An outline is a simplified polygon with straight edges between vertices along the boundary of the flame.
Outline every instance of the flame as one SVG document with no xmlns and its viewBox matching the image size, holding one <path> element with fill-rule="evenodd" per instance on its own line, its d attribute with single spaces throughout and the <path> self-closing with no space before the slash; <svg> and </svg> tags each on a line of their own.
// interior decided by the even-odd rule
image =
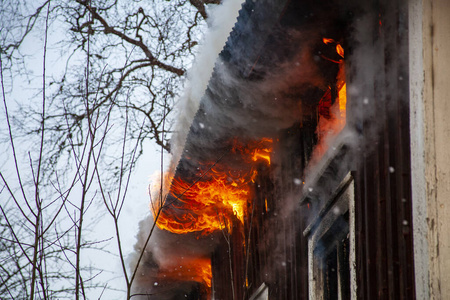
<svg viewBox="0 0 450 300">
<path fill-rule="evenodd" d="M 252 157 L 252 160 L 256 162 L 257 161 L 261 159 L 266 161 L 269 166 L 271 163 L 271 159 L 270 155 L 272 150 L 269 148 L 265 148 L 263 149 L 256 149 Z"/>
<path fill-rule="evenodd" d="M 339 71 L 336 80 L 336 87 L 337 93 L 334 105 L 332 99 L 332 89 L 330 86 L 322 98 L 319 103 L 319 122 L 317 128 L 318 142 L 314 150 L 312 157 L 312 162 L 319 160 L 326 151 L 328 147 L 327 143 L 330 138 L 337 135 L 345 126 L 346 122 L 346 105 L 347 99 L 346 94 L 345 67 L 343 59 L 336 61 L 329 59 L 328 60 L 339 64 Z M 340 43 L 328 38 L 323 38 L 323 42 L 326 44 L 336 44 L 336 52 L 344 59 L 344 50 Z"/>
<path fill-rule="evenodd" d="M 241 155 L 248 164 L 252 164 L 252 162 L 256 162 L 259 160 L 265 160 L 269 166 L 271 162 L 270 156 L 272 152 L 272 146 L 273 140 L 270 138 L 263 138 L 258 142 L 251 143 L 248 145 L 242 145 L 239 141 L 235 140 L 233 142 L 232 153 L 240 153 Z M 251 156 L 251 160 L 247 159 Z"/>
<path fill-rule="evenodd" d="M 339 44 L 336 45 L 336 50 L 339 55 L 343 58 L 344 58 L 344 51 L 343 47 Z"/>
<path fill-rule="evenodd" d="M 344 58 L 344 50 L 340 43 L 330 38 L 324 38 L 322 39 L 323 43 L 327 44 L 336 44 L 336 51 L 340 57 Z M 324 58 L 330 61 L 337 63 L 341 63 L 343 61 L 336 61 L 329 58 L 323 57 Z"/>
<path fill-rule="evenodd" d="M 211 263 L 210 259 L 206 258 L 200 258 L 198 259 L 194 259 L 189 261 L 185 261 L 180 265 L 173 266 L 164 268 L 159 270 L 158 274 L 158 278 L 172 279 L 186 281 L 193 281 L 202 283 L 211 289 L 212 274 Z"/>
<path fill-rule="evenodd" d="M 170 194 L 177 200 L 172 203 L 166 203 L 158 202 L 153 208 L 154 215 L 157 219 L 157 226 L 162 229 L 181 234 L 192 232 L 200 232 L 203 236 L 217 230 L 226 230 L 231 233 L 233 222 L 237 221 L 244 223 L 247 207 L 251 199 L 251 183 L 256 175 L 256 165 L 262 162 L 267 164 L 271 163 L 270 154 L 272 150 L 272 139 L 263 139 L 260 141 L 243 145 L 233 140 L 232 152 L 241 156 L 244 162 L 250 166 L 243 171 L 232 170 L 220 164 L 214 164 L 212 168 L 200 171 L 203 175 L 198 180 L 191 183 L 181 178 L 175 178 L 171 180 Z M 159 270 L 158 278 L 169 278 L 186 281 L 195 281 L 204 284 L 211 291 L 212 272 L 210 259 L 197 259 L 189 263 L 185 262 L 180 266 Z"/>
<path fill-rule="evenodd" d="M 324 38 L 322 39 L 325 44 L 330 44 L 335 42 L 333 39 L 329 38 Z"/>
<path fill-rule="evenodd" d="M 158 227 L 179 234 L 198 231 L 207 234 L 220 229 L 226 228 L 231 231 L 232 215 L 236 216 L 239 221 L 243 222 L 246 204 L 250 194 L 250 187 L 246 179 L 233 179 L 225 173 L 221 173 L 216 170 L 211 170 L 214 175 L 210 180 L 204 181 L 199 181 L 194 184 L 191 184 L 178 178 L 173 181 L 170 193 L 179 200 L 182 204 L 175 207 L 183 212 L 181 215 L 176 213 L 172 214 L 164 213 L 160 215 L 157 223 Z"/>
<path fill-rule="evenodd" d="M 226 165 L 216 164 L 212 168 L 201 171 L 202 176 L 194 182 L 188 181 L 183 178 L 174 178 L 170 190 L 170 195 L 177 200 L 172 203 L 167 203 L 158 217 L 157 226 L 161 229 L 167 230 L 174 233 L 181 234 L 192 232 L 200 232 L 203 236 L 218 230 L 227 230 L 231 233 L 233 221 L 237 220 L 243 224 L 247 211 L 247 207 L 252 195 L 252 189 L 251 184 L 257 174 L 255 166 L 261 162 L 271 164 L 270 155 L 272 151 L 272 139 L 265 138 L 260 141 L 249 143 L 245 146 L 233 140 L 232 152 L 241 156 L 243 160 L 248 166 L 240 170 L 230 170 Z M 153 210 L 155 215 L 157 211 Z"/>
<path fill-rule="evenodd" d="M 341 122 L 341 126 L 343 127 L 345 126 L 346 114 L 346 105 L 347 101 L 346 92 L 346 84 L 344 81 L 339 89 L 338 95 L 339 111 L 340 115 L 339 119 Z"/>
</svg>

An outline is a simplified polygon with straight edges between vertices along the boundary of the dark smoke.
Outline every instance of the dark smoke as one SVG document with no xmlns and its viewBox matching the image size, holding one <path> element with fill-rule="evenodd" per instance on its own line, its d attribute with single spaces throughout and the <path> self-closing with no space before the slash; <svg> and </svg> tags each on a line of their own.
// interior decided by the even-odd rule
<svg viewBox="0 0 450 300">
<path fill-rule="evenodd" d="M 327 28 L 334 25 L 325 21 L 329 10 L 322 9 L 317 11 L 309 6 L 293 12 L 285 12 L 289 24 L 278 24 L 278 15 L 284 7 L 285 1 L 275 1 L 259 2 L 247 1 L 242 10 L 240 18 L 247 15 L 248 20 L 239 22 L 216 63 L 214 70 L 200 103 L 195 99 L 198 94 L 198 86 L 195 92 L 188 91 L 172 145 L 174 152 L 169 172 L 184 179 L 195 181 L 199 165 L 210 165 L 216 163 L 226 163 L 231 170 L 240 170 L 246 168 L 239 156 L 230 153 L 233 138 L 245 143 L 269 137 L 276 138 L 280 131 L 290 127 L 299 122 L 304 115 L 310 114 L 330 83 L 335 81 L 338 69 L 335 63 L 321 59 L 320 55 L 324 50 L 322 40 L 322 30 L 316 28 Z M 160 277 L 161 270 L 183 266 L 183 259 L 208 258 L 216 245 L 218 238 L 213 235 L 199 238 L 199 234 L 176 235 L 166 231 L 156 230 L 146 250 L 143 263 L 139 267 L 138 278 L 133 290 L 136 293 L 149 294 L 151 299 L 184 299 L 200 295 L 204 292 L 198 283 L 187 280 L 164 279 Z M 153 218 L 149 217 L 141 222 L 139 235 L 131 265 L 135 266 L 137 257 L 153 223 Z M 265 16 L 253 16 L 268 21 L 263 24 L 253 24 L 249 6 Z M 302 15 L 304 18 L 289 20 L 289 13 Z M 262 54 L 258 52 L 261 48 L 270 49 Z M 174 199 L 169 196 L 168 203 L 174 203 Z M 339 41 L 340 36 L 332 37 Z M 191 88 L 197 84 L 192 81 Z"/>
<path fill-rule="evenodd" d="M 191 280 L 182 274 L 177 277 L 177 268 L 190 268 L 192 260 L 204 258 L 205 259 L 210 259 L 210 254 L 217 245 L 219 239 L 214 234 L 203 238 L 197 234 L 190 233 L 181 235 L 162 230 L 155 228 L 150 242 L 144 252 L 144 256 L 138 270 L 136 281 L 133 287 L 133 294 L 146 294 L 138 297 L 133 297 L 133 299 L 148 299 L 146 295 L 150 295 L 150 299 L 190 299 L 201 299 L 198 297 L 193 297 L 199 293 L 205 293 L 205 288 L 199 283 Z M 140 222 L 140 229 L 138 237 L 138 241 L 135 246 L 135 252 L 130 258 L 131 270 L 135 267 L 138 257 L 142 250 L 142 246 L 147 238 L 150 230 L 153 224 L 153 218 L 150 216 Z M 162 276 L 159 274 L 166 272 L 172 274 L 171 278 Z"/>
</svg>

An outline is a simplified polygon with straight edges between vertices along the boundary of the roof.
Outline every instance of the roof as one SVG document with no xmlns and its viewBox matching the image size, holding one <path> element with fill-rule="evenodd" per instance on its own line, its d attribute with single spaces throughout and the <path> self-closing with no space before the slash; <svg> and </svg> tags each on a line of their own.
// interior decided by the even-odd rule
<svg viewBox="0 0 450 300">
<path fill-rule="evenodd" d="M 211 167 L 225 163 L 230 171 L 245 171 L 249 167 L 239 151 L 234 151 L 237 140 L 241 146 L 265 138 L 275 138 L 281 129 L 287 128 L 300 120 L 303 114 L 308 113 L 308 106 L 317 104 L 328 85 L 329 81 L 335 80 L 338 69 L 336 64 L 321 59 L 316 52 L 321 50 L 321 37 L 326 28 L 333 28 L 328 24 L 316 24 L 323 18 L 316 15 L 328 12 L 319 5 L 310 5 L 311 1 L 279 1 L 273 0 L 259 1 L 247 0 L 243 5 L 233 29 L 218 59 L 206 90 L 190 128 L 182 155 L 173 179 L 181 179 L 191 185 L 208 178 L 208 173 Z M 170 194 L 167 199 L 172 214 L 182 213 L 185 208 L 177 198 Z M 311 30 L 319 26 L 324 26 L 324 30 Z"/>
</svg>

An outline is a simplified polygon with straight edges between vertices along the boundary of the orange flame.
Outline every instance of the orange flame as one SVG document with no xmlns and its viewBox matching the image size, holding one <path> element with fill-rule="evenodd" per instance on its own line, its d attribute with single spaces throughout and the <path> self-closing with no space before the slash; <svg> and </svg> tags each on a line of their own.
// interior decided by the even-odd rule
<svg viewBox="0 0 450 300">
<path fill-rule="evenodd" d="M 331 87 L 326 91 L 319 104 L 319 121 L 317 129 L 318 141 L 312 157 L 312 161 L 317 161 L 324 154 L 328 147 L 327 143 L 330 137 L 336 136 L 344 127 L 346 123 L 346 105 L 347 99 L 346 95 L 345 66 L 343 60 L 339 60 L 339 70 L 336 85 L 337 95 L 334 103 L 332 106 L 332 96 Z M 344 59 L 344 49 L 340 44 L 332 39 L 323 38 L 323 42 L 326 44 L 336 43 L 336 52 Z"/>
<path fill-rule="evenodd" d="M 239 143 L 236 139 L 232 148 L 232 152 L 237 153 L 241 153 L 245 161 L 250 164 L 259 160 L 265 160 L 270 166 L 271 160 L 270 156 L 272 152 L 272 146 L 273 140 L 270 138 L 263 138 L 258 142 L 254 142 L 244 146 Z M 251 160 L 247 159 L 251 156 Z"/>
<path fill-rule="evenodd" d="M 174 266 L 167 268 L 159 270 L 158 274 L 158 278 L 172 279 L 186 281 L 193 281 L 202 283 L 211 288 L 212 275 L 211 264 L 210 259 L 205 258 L 203 259 L 197 259 L 186 262 L 184 262 L 180 265 Z"/>
<path fill-rule="evenodd" d="M 335 42 L 333 39 L 329 38 L 324 38 L 322 39 L 325 44 L 330 44 Z"/>
<path fill-rule="evenodd" d="M 344 57 L 344 50 L 340 43 L 330 38 L 324 38 L 322 39 L 323 43 L 327 44 L 336 44 L 336 51 L 343 59 Z M 340 63 L 340 61 L 336 61 L 326 58 L 329 60 L 338 63 Z"/>
<path fill-rule="evenodd" d="M 264 149 L 256 149 L 252 157 L 252 160 L 256 162 L 257 161 L 261 159 L 264 160 L 270 165 L 271 161 L 271 156 L 270 158 L 271 150 L 271 149 L 266 148 Z"/>
<path fill-rule="evenodd" d="M 217 230 L 227 229 L 231 233 L 233 221 L 237 219 L 243 224 L 248 204 L 251 199 L 251 183 L 257 174 L 255 168 L 260 161 L 270 164 L 270 154 L 272 150 L 272 139 L 263 139 L 258 142 L 254 142 L 244 146 L 235 141 L 231 152 L 238 153 L 249 166 L 246 171 L 235 171 L 229 170 L 224 166 L 217 164 L 206 172 L 205 176 L 194 182 L 188 182 L 181 178 L 174 178 L 169 193 L 178 200 L 171 205 L 167 205 L 158 216 L 157 225 L 160 229 L 164 229 L 179 234 L 194 232 L 199 232 L 205 235 Z"/>
<path fill-rule="evenodd" d="M 344 51 L 343 47 L 339 44 L 336 45 L 336 50 L 339 55 L 343 58 L 344 58 Z"/>
<path fill-rule="evenodd" d="M 213 171 L 213 178 L 207 181 L 199 181 L 192 185 L 180 179 L 175 179 L 172 183 L 171 194 L 183 203 L 183 207 L 177 207 L 184 212 L 181 216 L 177 215 L 160 214 L 157 224 L 161 229 L 165 229 L 177 234 L 200 231 L 205 234 L 227 227 L 231 224 L 231 215 L 235 215 L 239 221 L 243 222 L 245 207 L 250 194 L 250 188 L 247 181 L 243 179 L 234 180 L 225 174 Z M 225 216 L 226 220 L 220 217 Z"/>
</svg>

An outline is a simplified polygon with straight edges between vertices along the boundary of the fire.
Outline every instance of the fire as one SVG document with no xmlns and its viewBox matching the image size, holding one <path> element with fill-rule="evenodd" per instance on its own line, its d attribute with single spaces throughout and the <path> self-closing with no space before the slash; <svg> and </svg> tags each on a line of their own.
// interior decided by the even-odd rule
<svg viewBox="0 0 450 300">
<path fill-rule="evenodd" d="M 265 138 L 261 141 L 260 145 L 264 147 L 265 148 L 256 148 L 253 153 L 252 160 L 256 162 L 257 161 L 261 159 L 266 161 L 269 166 L 271 162 L 271 158 L 270 155 L 272 151 L 271 145 L 272 143 L 272 139 Z"/>
<path fill-rule="evenodd" d="M 322 39 L 325 44 L 329 44 L 334 43 L 334 40 L 329 38 L 324 38 Z"/>
<path fill-rule="evenodd" d="M 336 49 L 337 53 L 343 58 L 344 58 L 344 51 L 343 47 L 339 44 L 337 44 Z"/>
<path fill-rule="evenodd" d="M 271 162 L 272 145 L 273 141 L 271 138 L 263 138 L 258 142 L 252 142 L 248 144 L 244 145 L 237 140 L 234 140 L 233 143 L 232 150 L 231 148 L 232 153 L 237 153 L 241 155 L 241 156 L 247 164 L 252 164 L 252 162 L 256 162 L 260 160 L 265 160 L 269 166 Z"/>
<path fill-rule="evenodd" d="M 176 212 L 172 214 L 164 213 L 160 215 L 157 224 L 160 228 L 179 234 L 190 232 L 200 232 L 207 234 L 226 227 L 231 230 L 230 226 L 232 221 L 231 215 L 234 215 L 239 221 L 243 222 L 246 204 L 250 194 L 250 187 L 246 179 L 240 178 L 234 179 L 221 172 L 215 170 L 211 170 L 212 178 L 206 181 L 199 181 L 194 184 L 190 184 L 178 178 L 173 181 L 170 193 L 179 200 L 180 204 L 176 204 L 175 208 L 183 212 L 181 215 Z"/>
<path fill-rule="evenodd" d="M 346 95 L 346 85 L 345 81 L 342 81 L 345 79 L 342 79 L 341 84 L 339 88 L 338 97 L 339 109 L 341 125 L 343 127 L 345 126 L 346 114 L 346 104 L 347 100 Z"/>
<path fill-rule="evenodd" d="M 176 199 L 172 203 L 166 204 L 158 218 L 157 227 L 174 233 L 181 234 L 192 232 L 198 232 L 204 235 L 209 234 L 217 230 L 232 230 L 232 225 L 235 220 L 243 224 L 247 211 L 247 207 L 252 195 L 252 189 L 251 185 L 257 173 L 255 168 L 258 163 L 271 164 L 270 156 L 272 149 L 272 140 L 265 138 L 258 142 L 253 142 L 243 145 L 233 140 L 232 153 L 239 154 L 246 165 L 240 170 L 229 169 L 225 164 L 218 163 L 207 170 L 203 165 L 201 172 L 202 176 L 195 181 L 187 181 L 183 178 L 174 178 L 170 190 L 170 195 Z"/>
<path fill-rule="evenodd" d="M 323 42 L 328 45 L 329 44 L 336 44 L 336 51 L 343 59 L 344 57 L 344 51 L 343 47 L 339 43 L 334 40 L 330 38 L 322 38 Z"/>
<path fill-rule="evenodd" d="M 344 127 L 346 123 L 346 104 L 347 100 L 346 95 L 345 69 L 344 60 L 342 59 L 337 61 L 326 58 L 325 59 L 339 64 L 339 71 L 336 80 L 336 86 L 333 88 L 337 91 L 334 100 L 332 94 L 332 86 L 327 90 L 319 103 L 319 121 L 317 129 L 318 143 L 314 151 L 312 159 L 314 161 L 318 160 L 324 154 L 327 149 L 327 143 L 329 138 L 337 135 Z M 335 44 L 338 55 L 344 58 L 344 50 L 340 43 L 328 38 L 323 38 L 323 42 L 326 44 Z"/>
<path fill-rule="evenodd" d="M 270 155 L 272 151 L 272 139 L 266 139 L 256 142 L 251 142 L 244 145 L 236 141 L 232 141 L 231 152 L 240 157 L 245 165 L 242 169 L 236 170 L 223 163 L 217 162 L 208 164 L 213 167 L 202 166 L 198 179 L 190 182 L 182 178 L 173 178 L 165 176 L 165 183 L 171 182 L 170 191 L 172 202 L 157 201 L 151 206 L 159 228 L 174 233 L 181 234 L 196 232 L 206 235 L 217 230 L 226 230 L 231 233 L 234 222 L 244 223 L 248 205 L 251 200 L 252 192 L 251 184 L 256 176 L 256 166 L 260 163 L 271 164 Z M 211 289 L 212 272 L 210 259 L 196 259 L 188 262 L 184 261 L 182 265 L 169 267 L 159 270 L 158 278 L 163 278 L 199 282 Z"/>
<path fill-rule="evenodd" d="M 158 278 L 172 279 L 186 281 L 193 281 L 202 283 L 211 289 L 212 274 L 211 265 L 210 259 L 205 258 L 203 259 L 196 259 L 184 262 L 180 265 L 173 266 L 159 270 L 158 274 Z"/>
</svg>

